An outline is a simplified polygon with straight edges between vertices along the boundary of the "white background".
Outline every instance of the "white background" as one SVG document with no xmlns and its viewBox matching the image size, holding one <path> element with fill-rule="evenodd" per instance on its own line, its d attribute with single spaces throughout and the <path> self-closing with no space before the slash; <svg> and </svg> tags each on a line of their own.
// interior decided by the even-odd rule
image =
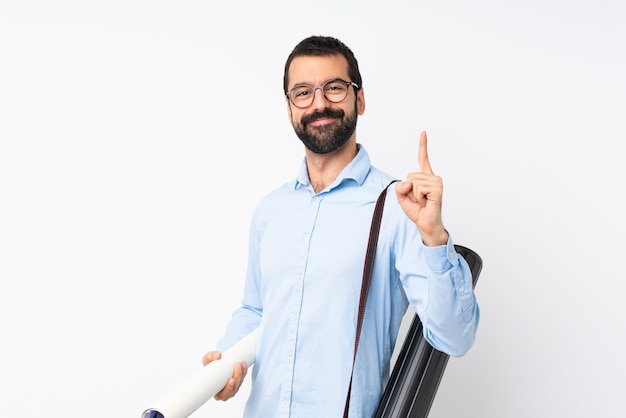
<svg viewBox="0 0 626 418">
<path fill-rule="evenodd" d="M 455 241 L 479 251 L 485 265 L 476 290 L 483 313 L 475 347 L 464 357 L 450 360 L 430 417 L 623 417 L 625 362 L 624 256 L 623 143 L 626 138 L 626 6 L 621 1 L 597 0 L 313 2 L 105 1 L 3 1 L 0 5 L 0 370 L 0 416 L 7 417 L 134 417 L 198 370 L 203 353 L 214 347 L 240 298 L 246 261 L 248 223 L 254 206 L 265 193 L 295 176 L 304 152 L 289 124 L 282 89 L 283 62 L 299 40 L 313 34 L 333 35 L 350 45 L 360 62 L 368 110 L 359 120 L 358 139 L 367 148 L 375 165 L 399 178 L 416 168 L 418 132 L 428 130 L 431 164 L 445 182 L 444 221 Z M 208 401 L 193 417 L 240 417 L 248 386 L 239 397 L 226 403 Z"/>
</svg>

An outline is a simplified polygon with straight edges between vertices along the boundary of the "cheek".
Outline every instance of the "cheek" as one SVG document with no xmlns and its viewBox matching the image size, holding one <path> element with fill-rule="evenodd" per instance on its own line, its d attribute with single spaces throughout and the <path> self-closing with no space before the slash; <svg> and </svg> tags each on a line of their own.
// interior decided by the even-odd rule
<svg viewBox="0 0 626 418">
<path fill-rule="evenodd" d="M 289 116 L 292 126 L 302 126 L 301 121 L 302 115 L 301 113 L 296 111 L 290 110 Z"/>
</svg>

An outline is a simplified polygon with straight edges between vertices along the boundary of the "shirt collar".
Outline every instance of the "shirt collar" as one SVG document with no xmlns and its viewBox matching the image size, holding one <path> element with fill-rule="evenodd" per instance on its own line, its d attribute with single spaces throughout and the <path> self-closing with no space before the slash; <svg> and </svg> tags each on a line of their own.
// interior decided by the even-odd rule
<svg viewBox="0 0 626 418">
<path fill-rule="evenodd" d="M 369 156 L 365 149 L 361 144 L 357 144 L 358 153 L 355 157 L 342 171 L 332 184 L 326 190 L 331 190 L 346 180 L 353 180 L 360 186 L 364 182 L 371 167 Z M 306 158 L 304 158 L 299 170 L 299 172 L 295 183 L 294 188 L 305 187 L 310 187 L 310 182 L 306 162 Z"/>
</svg>

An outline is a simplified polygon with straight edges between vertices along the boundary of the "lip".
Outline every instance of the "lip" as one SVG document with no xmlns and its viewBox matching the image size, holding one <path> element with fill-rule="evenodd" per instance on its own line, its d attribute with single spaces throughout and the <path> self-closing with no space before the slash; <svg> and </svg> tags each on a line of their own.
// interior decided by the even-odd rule
<svg viewBox="0 0 626 418">
<path fill-rule="evenodd" d="M 332 123 L 333 122 L 337 119 L 335 118 L 321 118 L 310 122 L 309 124 L 313 126 L 320 126 Z"/>
</svg>

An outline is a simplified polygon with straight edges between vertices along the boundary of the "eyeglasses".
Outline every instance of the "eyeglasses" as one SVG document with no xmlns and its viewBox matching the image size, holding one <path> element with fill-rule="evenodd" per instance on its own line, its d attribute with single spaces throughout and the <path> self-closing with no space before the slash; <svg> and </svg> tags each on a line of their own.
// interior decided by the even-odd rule
<svg viewBox="0 0 626 418">
<path fill-rule="evenodd" d="M 312 86 L 305 84 L 300 84 L 293 87 L 286 95 L 297 108 L 303 109 L 309 107 L 313 102 L 316 90 L 320 89 L 325 99 L 332 103 L 338 103 L 344 100 L 347 96 L 351 85 L 358 89 L 359 87 L 356 83 L 345 81 L 339 78 L 335 78 L 325 82 L 325 83 L 320 86 Z"/>
</svg>

